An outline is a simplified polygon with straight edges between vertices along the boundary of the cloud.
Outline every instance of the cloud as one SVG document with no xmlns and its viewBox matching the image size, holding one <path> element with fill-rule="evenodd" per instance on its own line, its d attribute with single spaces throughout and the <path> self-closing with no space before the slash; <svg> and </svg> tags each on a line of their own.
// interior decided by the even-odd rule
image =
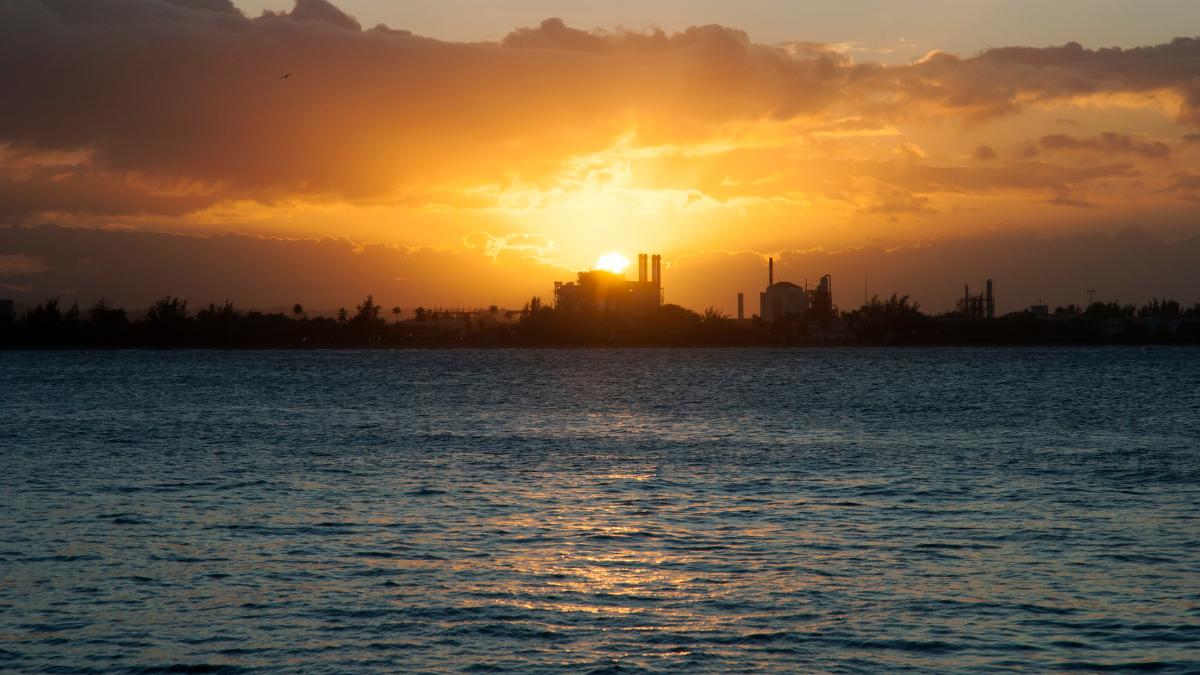
<svg viewBox="0 0 1200 675">
<path fill-rule="evenodd" d="M 869 154 L 873 137 L 897 136 L 896 142 L 877 146 L 875 161 L 894 147 L 913 167 L 884 170 L 907 192 L 1034 190 L 1044 199 L 1070 194 L 1087 179 L 1031 161 L 1039 149 L 1009 165 L 978 147 L 974 157 L 988 166 L 919 168 L 945 148 L 909 133 L 910 128 L 951 122 L 965 136 L 952 154 L 961 157 L 979 142 L 958 124 L 1018 113 L 1031 106 L 1100 96 L 1170 94 L 1181 123 L 1200 126 L 1200 42 L 1185 38 L 1147 48 L 1090 50 L 1073 43 L 1059 47 L 994 49 L 966 58 L 938 52 L 910 65 L 853 63 L 839 47 L 816 43 L 758 44 L 736 27 L 705 25 L 678 31 L 583 30 L 552 18 L 489 43 L 448 43 L 381 26 L 368 30 L 328 0 L 297 0 L 292 10 L 247 17 L 227 0 L 10 0 L 0 3 L 0 80 L 5 86 L 0 110 L 0 216 L 16 222 L 79 214 L 179 218 L 220 204 L 307 202 L 420 207 L 452 195 L 471 195 L 474 202 L 443 204 L 448 208 L 482 208 L 480 186 L 549 184 L 575 158 L 592 156 L 635 131 L 639 148 L 719 146 L 733 136 L 754 144 L 687 159 L 659 203 L 732 192 L 748 201 L 801 203 L 813 195 L 849 194 L 856 186 L 824 177 L 819 165 L 803 175 L 782 164 L 764 171 L 768 146 L 792 148 L 811 163 Z M 1166 157 L 1158 143 L 1118 134 L 1078 139 L 1072 150 L 1118 153 L 1132 161 Z M 77 152 L 81 160 L 67 166 L 28 159 Z M 631 192 L 667 179 L 645 172 L 629 183 Z M 513 225 L 473 222 L 443 241 L 482 227 L 494 232 Z M 640 191 L 632 204 L 655 201 Z"/>
<path fill-rule="evenodd" d="M 38 258 L 24 254 L 0 254 L 0 279 L 4 279 L 27 276 L 43 272 L 46 268 Z"/>
<path fill-rule="evenodd" d="M 1173 192 L 1181 199 L 1192 202 L 1200 202 L 1200 173 L 1186 172 L 1177 172 L 1171 175 L 1171 182 L 1168 188 L 1169 191 Z"/>
<path fill-rule="evenodd" d="M 1085 199 L 1065 194 L 1060 193 L 1047 201 L 1047 203 L 1056 206 L 1060 206 L 1076 208 L 1095 208 L 1095 204 L 1089 202 Z"/>
<path fill-rule="evenodd" d="M 539 49 L 596 52 L 609 52 L 619 47 L 616 41 L 611 37 L 603 33 L 593 32 L 567 27 L 561 18 L 550 18 L 545 20 L 536 28 L 520 28 L 508 34 L 501 42 L 502 47 L 517 49 Z M 659 30 L 653 37 L 660 41 L 665 41 L 665 36 Z"/>
<path fill-rule="evenodd" d="M 555 244 L 551 239 L 541 234 L 520 232 L 497 236 L 484 231 L 472 231 L 462 238 L 463 243 L 468 249 L 480 251 L 493 260 L 510 253 L 536 260 L 545 260 L 555 251 Z"/>
<path fill-rule="evenodd" d="M 1000 194 L 1005 193 L 1071 195 L 1092 181 L 1116 178 L 1131 178 L 1138 175 L 1136 169 L 1127 162 L 1079 167 L 1068 167 L 1036 161 L 1028 161 L 1006 166 L 964 166 L 921 164 L 909 162 L 888 162 L 863 165 L 860 169 L 863 173 L 917 192 L 929 193 L 934 192 L 970 194 Z"/>
<path fill-rule="evenodd" d="M 264 13 L 265 17 L 278 16 L 294 19 L 305 20 L 323 21 L 350 31 L 361 31 L 361 24 L 326 0 L 295 0 L 294 9 L 289 13 L 273 14 L 269 12 Z"/>
<path fill-rule="evenodd" d="M 895 217 L 904 214 L 918 214 L 933 213 L 934 211 L 930 206 L 930 198 L 914 194 L 900 188 L 880 186 L 876 191 L 876 195 L 865 210 L 869 213 L 880 213 Z"/>
<path fill-rule="evenodd" d="M 0 106 L 0 143 L 43 150 L 90 149 L 94 162 L 75 170 L 122 180 L 129 171 L 223 187 L 210 198 L 269 200 L 295 195 L 357 199 L 384 199 L 415 185 L 489 178 L 515 171 L 537 172 L 545 163 L 593 149 L 633 127 L 666 136 L 693 123 L 788 116 L 819 109 L 835 97 L 847 73 L 833 56 L 791 56 L 780 48 L 752 44 L 744 33 L 718 26 L 697 27 L 670 36 L 661 32 L 590 34 L 549 19 L 537 28 L 517 30 L 499 44 L 445 43 L 383 28 L 361 31 L 357 22 L 324 0 L 298 0 L 293 11 L 248 18 L 220 2 L 145 0 L 93 0 L 83 4 L 33 0 L 0 3 L 0 75 L 9 105 Z"/>
<path fill-rule="evenodd" d="M 896 99 L 889 103 L 935 104 L 965 114 L 974 119 L 985 119 L 1012 114 L 1029 105 L 1103 94 L 1171 92 L 1179 97 L 1178 120 L 1185 125 L 1200 126 L 1200 80 L 1194 76 L 1200 69 L 1200 39 L 1180 37 L 1166 44 L 1127 49 L 1111 48 L 1090 50 L 1074 42 L 1054 47 L 1010 47 L 991 49 L 969 59 L 939 52 L 932 54 L 909 67 L 891 70 Z"/>
<path fill-rule="evenodd" d="M 976 147 L 972 154 L 975 159 L 984 162 L 992 161 L 998 158 L 997 152 L 989 145 L 984 144 Z"/>
<path fill-rule="evenodd" d="M 1042 137 L 1039 142 L 1040 149 L 1048 151 L 1061 151 L 1090 152 L 1104 154 L 1131 154 L 1150 159 L 1161 159 L 1170 157 L 1172 153 L 1170 146 L 1161 142 L 1140 140 L 1130 135 L 1112 132 L 1104 132 L 1097 136 L 1089 138 L 1080 138 L 1064 134 L 1053 134 Z"/>
</svg>

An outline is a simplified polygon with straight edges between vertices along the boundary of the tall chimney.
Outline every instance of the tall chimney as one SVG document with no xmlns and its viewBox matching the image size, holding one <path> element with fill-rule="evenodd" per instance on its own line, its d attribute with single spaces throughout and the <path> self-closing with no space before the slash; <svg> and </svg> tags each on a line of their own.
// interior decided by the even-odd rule
<svg viewBox="0 0 1200 675">
<path fill-rule="evenodd" d="M 737 316 L 738 320 L 744 320 L 744 295 L 741 291 L 737 295 Z"/>
<path fill-rule="evenodd" d="M 661 255 L 655 253 L 652 257 L 652 267 L 651 272 L 652 276 L 651 281 L 655 288 L 661 289 Z"/>
<path fill-rule="evenodd" d="M 647 282 L 648 270 L 648 256 L 644 253 L 638 253 L 638 280 L 641 284 Z"/>
<path fill-rule="evenodd" d="M 991 279 L 988 279 L 986 283 L 986 319 L 994 319 L 995 308 L 994 306 L 993 283 Z"/>
<path fill-rule="evenodd" d="M 772 286 L 774 282 L 773 281 L 773 257 L 769 257 L 769 268 L 768 287 Z"/>
</svg>

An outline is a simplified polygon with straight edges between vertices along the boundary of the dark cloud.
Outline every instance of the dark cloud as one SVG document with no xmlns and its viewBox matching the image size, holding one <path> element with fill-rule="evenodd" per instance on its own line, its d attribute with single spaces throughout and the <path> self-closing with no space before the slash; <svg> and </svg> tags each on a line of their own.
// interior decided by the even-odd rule
<svg viewBox="0 0 1200 675">
<path fill-rule="evenodd" d="M 165 0 L 167 3 L 190 9 L 203 10 L 236 14 L 240 14 L 240 10 L 237 9 L 231 0 Z"/>
<path fill-rule="evenodd" d="M 1200 52 L 1200 38 L 1177 38 L 1170 43 L 1129 49 L 1111 48 L 1091 50 L 1073 42 L 1055 48 L 1009 47 L 988 50 L 970 59 L 938 52 L 908 68 L 896 69 L 897 96 L 904 101 L 936 103 L 981 119 L 1019 112 L 1027 102 L 1051 101 L 1080 96 L 1115 93 L 1144 93 L 1160 90 L 1174 91 L 1183 101 L 1178 113 L 1180 123 L 1200 126 Z"/>
<path fill-rule="evenodd" d="M 985 162 L 992 161 L 998 158 L 997 152 L 990 145 L 980 145 L 974 150 L 973 155 L 975 159 Z"/>
<path fill-rule="evenodd" d="M 1095 204 L 1089 202 L 1085 199 L 1065 194 L 1058 194 L 1046 202 L 1055 206 L 1059 206 L 1075 208 L 1095 208 Z"/>
<path fill-rule="evenodd" d="M 1170 157 L 1172 150 L 1167 144 L 1156 141 L 1142 141 L 1128 134 L 1105 132 L 1097 136 L 1088 138 L 1080 138 L 1064 134 L 1053 134 L 1042 137 L 1039 142 L 1040 149 L 1051 151 L 1074 151 L 1093 152 L 1103 154 L 1130 154 L 1137 155 L 1150 159 L 1162 159 Z"/>
<path fill-rule="evenodd" d="M 264 13 L 264 17 L 280 16 L 291 19 L 323 21 L 342 28 L 356 32 L 361 30 L 361 25 L 354 19 L 326 0 L 295 0 L 294 9 L 289 13 L 283 13 L 277 14 L 269 12 Z"/>
<path fill-rule="evenodd" d="M 861 172 L 919 193 L 937 192 L 971 194 L 1019 193 L 1034 195 L 1051 195 L 1056 198 L 1063 195 L 1076 195 L 1091 182 L 1103 179 L 1132 178 L 1139 175 L 1132 165 L 1123 163 L 1075 167 L 1062 166 L 1036 161 L 1028 161 L 1006 166 L 943 166 L 904 162 L 891 162 L 862 165 Z"/>
<path fill-rule="evenodd" d="M 1171 175 L 1171 183 L 1168 190 L 1174 193 L 1181 199 L 1194 202 L 1200 202 L 1200 173 L 1184 172 L 1177 172 Z"/>
<path fill-rule="evenodd" d="M 500 44 L 504 47 L 518 49 L 545 49 L 596 52 L 606 52 L 617 48 L 612 40 L 604 35 L 567 27 L 561 18 L 550 18 L 545 20 L 536 28 L 520 28 L 507 35 Z M 659 32 L 656 36 L 665 42 L 665 37 Z"/>
</svg>

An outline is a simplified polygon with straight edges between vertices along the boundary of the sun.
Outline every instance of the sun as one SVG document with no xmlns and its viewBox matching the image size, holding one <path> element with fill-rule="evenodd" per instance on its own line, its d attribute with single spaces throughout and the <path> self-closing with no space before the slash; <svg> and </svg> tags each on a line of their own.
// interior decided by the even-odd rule
<svg viewBox="0 0 1200 675">
<path fill-rule="evenodd" d="M 627 266 L 630 264 L 630 261 L 620 254 L 614 252 L 610 252 L 599 257 L 596 262 L 594 268 L 598 270 L 606 271 L 615 274 L 622 274 Z"/>
</svg>

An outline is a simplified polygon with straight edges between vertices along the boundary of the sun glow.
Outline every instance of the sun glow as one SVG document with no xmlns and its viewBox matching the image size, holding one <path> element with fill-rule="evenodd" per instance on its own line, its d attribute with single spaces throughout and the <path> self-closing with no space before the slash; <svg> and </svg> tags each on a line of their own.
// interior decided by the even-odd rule
<svg viewBox="0 0 1200 675">
<path fill-rule="evenodd" d="M 598 258 L 595 264 L 595 269 L 610 272 L 616 274 L 622 274 L 626 268 L 631 262 L 619 253 L 612 252 L 603 255 Z"/>
</svg>

